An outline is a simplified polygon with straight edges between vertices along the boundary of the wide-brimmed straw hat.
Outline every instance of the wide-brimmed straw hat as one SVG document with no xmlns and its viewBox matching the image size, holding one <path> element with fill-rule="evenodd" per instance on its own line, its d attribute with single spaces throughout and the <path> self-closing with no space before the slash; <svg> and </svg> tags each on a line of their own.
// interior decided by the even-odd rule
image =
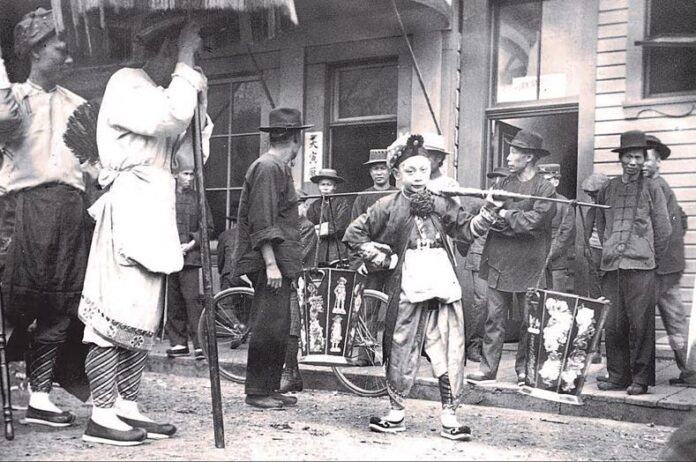
<svg viewBox="0 0 696 462">
<path fill-rule="evenodd" d="M 333 180 L 336 184 L 342 183 L 346 180 L 337 174 L 336 169 L 325 168 L 319 170 L 316 175 L 312 176 L 309 180 L 314 183 L 319 183 L 323 179 L 329 179 Z"/>
<path fill-rule="evenodd" d="M 525 130 L 520 130 L 515 136 L 512 141 L 508 142 L 509 145 L 521 149 L 533 152 L 535 154 L 539 157 L 544 157 L 550 155 L 549 151 L 543 148 L 543 138 L 536 132 Z"/>
<path fill-rule="evenodd" d="M 288 130 L 300 130 L 314 127 L 310 124 L 302 124 L 302 112 L 296 109 L 281 107 L 272 110 L 269 114 L 269 121 L 268 125 L 259 127 L 259 131 L 266 132 Z"/>
</svg>

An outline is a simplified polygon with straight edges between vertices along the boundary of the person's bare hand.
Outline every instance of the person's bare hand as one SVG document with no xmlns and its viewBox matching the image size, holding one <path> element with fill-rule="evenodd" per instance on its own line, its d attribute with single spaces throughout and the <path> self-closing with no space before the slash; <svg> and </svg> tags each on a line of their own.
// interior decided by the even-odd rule
<svg viewBox="0 0 696 462">
<path fill-rule="evenodd" d="M 282 275 L 277 265 L 278 264 L 273 264 L 266 267 L 267 286 L 275 290 L 279 289 L 282 284 Z"/>
<path fill-rule="evenodd" d="M 202 40 L 200 36 L 200 25 L 193 21 L 189 21 L 184 26 L 180 33 L 178 40 L 179 57 L 179 61 L 192 67 L 194 66 L 195 58 L 195 54 L 202 48 Z"/>
<path fill-rule="evenodd" d="M 504 201 L 494 199 L 494 196 L 491 191 L 486 197 L 486 205 L 488 209 L 497 212 L 502 209 L 503 205 L 504 205 Z"/>
</svg>

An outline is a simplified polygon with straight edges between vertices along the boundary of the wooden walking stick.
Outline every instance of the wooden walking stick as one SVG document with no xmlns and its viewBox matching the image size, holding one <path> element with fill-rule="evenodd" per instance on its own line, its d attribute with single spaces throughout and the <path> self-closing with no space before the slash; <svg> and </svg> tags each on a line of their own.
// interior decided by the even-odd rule
<svg viewBox="0 0 696 462">
<path fill-rule="evenodd" d="M 218 352 L 215 322 L 215 311 L 213 302 L 212 273 L 210 250 L 210 237 L 208 233 L 208 210 L 205 197 L 205 192 L 203 168 L 202 141 L 202 117 L 198 104 L 194 114 L 192 126 L 195 176 L 199 208 L 200 245 L 205 313 L 206 313 L 208 361 L 211 388 L 215 446 L 219 448 L 225 448 L 223 415 L 222 410 Z"/>
</svg>

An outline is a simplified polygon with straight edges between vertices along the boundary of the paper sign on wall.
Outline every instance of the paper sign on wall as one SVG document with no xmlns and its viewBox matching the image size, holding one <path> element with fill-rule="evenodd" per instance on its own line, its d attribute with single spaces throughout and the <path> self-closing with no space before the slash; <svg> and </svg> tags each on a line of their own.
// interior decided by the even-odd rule
<svg viewBox="0 0 696 462">
<path fill-rule="evenodd" d="M 304 145 L 304 182 L 311 182 L 310 178 L 316 174 L 322 167 L 323 161 L 323 131 L 314 131 L 312 132 L 305 132 Z"/>
</svg>

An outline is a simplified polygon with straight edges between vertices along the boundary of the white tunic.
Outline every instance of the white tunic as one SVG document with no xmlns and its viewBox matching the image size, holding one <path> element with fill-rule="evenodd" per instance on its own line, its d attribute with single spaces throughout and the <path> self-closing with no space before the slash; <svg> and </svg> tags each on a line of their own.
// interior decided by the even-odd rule
<svg viewBox="0 0 696 462">
<path fill-rule="evenodd" d="M 197 102 L 197 92 L 205 87 L 204 76 L 179 62 L 168 88 L 158 87 L 142 69 L 123 68 L 112 76 L 106 88 L 98 119 L 97 138 L 102 169 L 99 179 L 101 185 L 110 189 L 88 210 L 96 222 L 79 313 L 86 326 L 84 341 L 104 346 L 117 345 L 128 348 L 147 350 L 151 348 L 162 311 L 164 275 L 180 271 L 184 264 L 177 231 L 175 204 L 175 180 L 171 173 L 171 158 L 190 122 Z"/>
</svg>

